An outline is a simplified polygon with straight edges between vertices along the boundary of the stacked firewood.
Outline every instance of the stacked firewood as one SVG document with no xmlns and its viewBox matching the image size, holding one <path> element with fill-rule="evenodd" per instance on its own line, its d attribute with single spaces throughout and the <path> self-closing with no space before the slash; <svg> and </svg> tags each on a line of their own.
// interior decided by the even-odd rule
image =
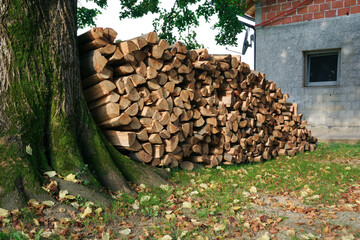
<svg viewBox="0 0 360 240">
<path fill-rule="evenodd" d="M 179 42 L 171 46 L 164 40 L 158 40 L 155 32 L 126 41 L 114 43 L 117 34 L 112 28 L 94 28 L 78 37 L 83 91 L 90 111 L 95 121 L 112 144 L 122 152 L 135 160 L 157 166 L 183 167 L 190 170 L 193 166 L 191 162 L 201 162 L 210 167 L 220 164 L 230 164 L 244 162 L 257 162 L 281 155 L 294 155 L 298 152 L 315 150 L 316 140 L 306 128 L 306 124 L 296 112 L 296 106 L 286 102 L 288 95 L 283 93 L 274 83 L 265 79 L 265 75 L 251 70 L 247 64 L 240 61 L 240 56 L 223 55 L 219 56 L 209 55 L 206 49 L 188 51 L 183 43 Z"/>
</svg>

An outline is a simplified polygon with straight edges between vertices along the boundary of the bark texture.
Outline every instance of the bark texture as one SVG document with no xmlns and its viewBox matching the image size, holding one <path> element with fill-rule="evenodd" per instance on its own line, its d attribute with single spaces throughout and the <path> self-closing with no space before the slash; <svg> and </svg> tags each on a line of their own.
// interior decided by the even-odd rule
<svg viewBox="0 0 360 240">
<path fill-rule="evenodd" d="M 64 176 L 78 171 L 85 170 L 84 178 L 90 181 L 92 187 L 106 186 L 111 190 L 124 192 L 131 191 L 126 183 L 123 172 L 128 180 L 135 182 L 151 179 L 157 179 L 153 183 L 165 183 L 158 174 L 143 166 L 138 164 L 123 156 L 110 146 L 100 133 L 88 111 L 81 90 L 78 54 L 76 40 L 76 0 L 0 0 L 0 157 L 0 206 L 10 209 L 21 206 L 30 198 L 40 199 L 49 197 L 41 191 L 42 171 L 53 169 Z M 85 164 L 89 165 L 89 170 Z"/>
</svg>

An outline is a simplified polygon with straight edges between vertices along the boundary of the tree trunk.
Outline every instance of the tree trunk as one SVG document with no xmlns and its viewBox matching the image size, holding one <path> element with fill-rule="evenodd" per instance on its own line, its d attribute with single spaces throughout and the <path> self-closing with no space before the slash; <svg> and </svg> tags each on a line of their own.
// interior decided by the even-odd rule
<svg viewBox="0 0 360 240">
<path fill-rule="evenodd" d="M 136 183 L 151 183 L 158 184 L 166 182 L 158 174 L 144 166 L 132 161 L 115 150 L 105 139 L 96 126 L 88 110 L 82 94 L 79 67 L 79 60 L 76 39 L 76 0 L 0 0 L 0 157 L 0 207 L 11 209 L 21 206 L 30 198 L 36 198 L 40 200 L 48 197 L 41 188 L 43 172 L 52 169 L 63 176 L 85 170 L 83 177 L 90 181 L 92 187 L 107 187 L 111 190 L 124 192 L 131 191 L 126 183 L 126 179 Z"/>
</svg>

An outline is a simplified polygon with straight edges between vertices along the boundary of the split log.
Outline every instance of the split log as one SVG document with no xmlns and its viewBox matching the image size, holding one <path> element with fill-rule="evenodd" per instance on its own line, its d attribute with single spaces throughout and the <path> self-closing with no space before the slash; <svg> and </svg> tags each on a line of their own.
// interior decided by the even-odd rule
<svg viewBox="0 0 360 240">
<path fill-rule="evenodd" d="M 99 39 L 104 37 L 104 30 L 103 28 L 99 28 L 95 27 L 90 30 L 78 36 L 78 42 L 79 44 L 83 44 L 87 42 L 90 42 L 96 39 Z"/>
<path fill-rule="evenodd" d="M 94 74 L 102 72 L 106 65 L 108 61 L 105 57 L 101 55 L 100 51 L 96 50 L 89 52 L 80 57 L 80 69 L 82 78 L 85 78 L 94 75 Z"/>
<path fill-rule="evenodd" d="M 103 122 L 98 123 L 98 126 L 103 129 L 107 129 L 119 127 L 120 126 L 124 126 L 130 124 L 130 122 L 133 120 L 125 113 L 121 113 L 120 116 L 107 120 Z"/>
<path fill-rule="evenodd" d="M 110 81 L 106 80 L 103 81 L 91 87 L 86 89 L 83 91 L 85 99 L 88 102 L 93 101 L 104 96 L 108 94 L 116 88 L 115 84 Z"/>
<path fill-rule="evenodd" d="M 120 112 L 119 106 L 117 103 L 113 103 L 111 102 L 99 107 L 92 110 L 91 109 L 91 113 L 96 123 L 97 122 L 103 122 L 105 121 L 116 117 L 119 116 Z"/>
<path fill-rule="evenodd" d="M 135 142 L 136 134 L 133 132 L 128 132 L 109 130 L 105 130 L 103 131 L 109 142 L 115 146 L 129 147 Z"/>
</svg>

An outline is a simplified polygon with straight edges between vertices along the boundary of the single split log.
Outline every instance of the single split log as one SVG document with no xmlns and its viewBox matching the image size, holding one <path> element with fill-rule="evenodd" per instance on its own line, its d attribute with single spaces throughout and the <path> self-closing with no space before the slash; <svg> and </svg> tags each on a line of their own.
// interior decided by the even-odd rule
<svg viewBox="0 0 360 240">
<path fill-rule="evenodd" d="M 136 134 L 133 132 L 128 132 L 109 130 L 105 130 L 103 131 L 109 142 L 115 146 L 129 147 L 135 142 Z"/>
<path fill-rule="evenodd" d="M 89 52 L 80 57 L 80 69 L 82 78 L 85 78 L 98 73 L 101 73 L 105 67 L 108 61 L 105 57 L 101 55 L 100 51 L 96 50 Z"/>
</svg>

